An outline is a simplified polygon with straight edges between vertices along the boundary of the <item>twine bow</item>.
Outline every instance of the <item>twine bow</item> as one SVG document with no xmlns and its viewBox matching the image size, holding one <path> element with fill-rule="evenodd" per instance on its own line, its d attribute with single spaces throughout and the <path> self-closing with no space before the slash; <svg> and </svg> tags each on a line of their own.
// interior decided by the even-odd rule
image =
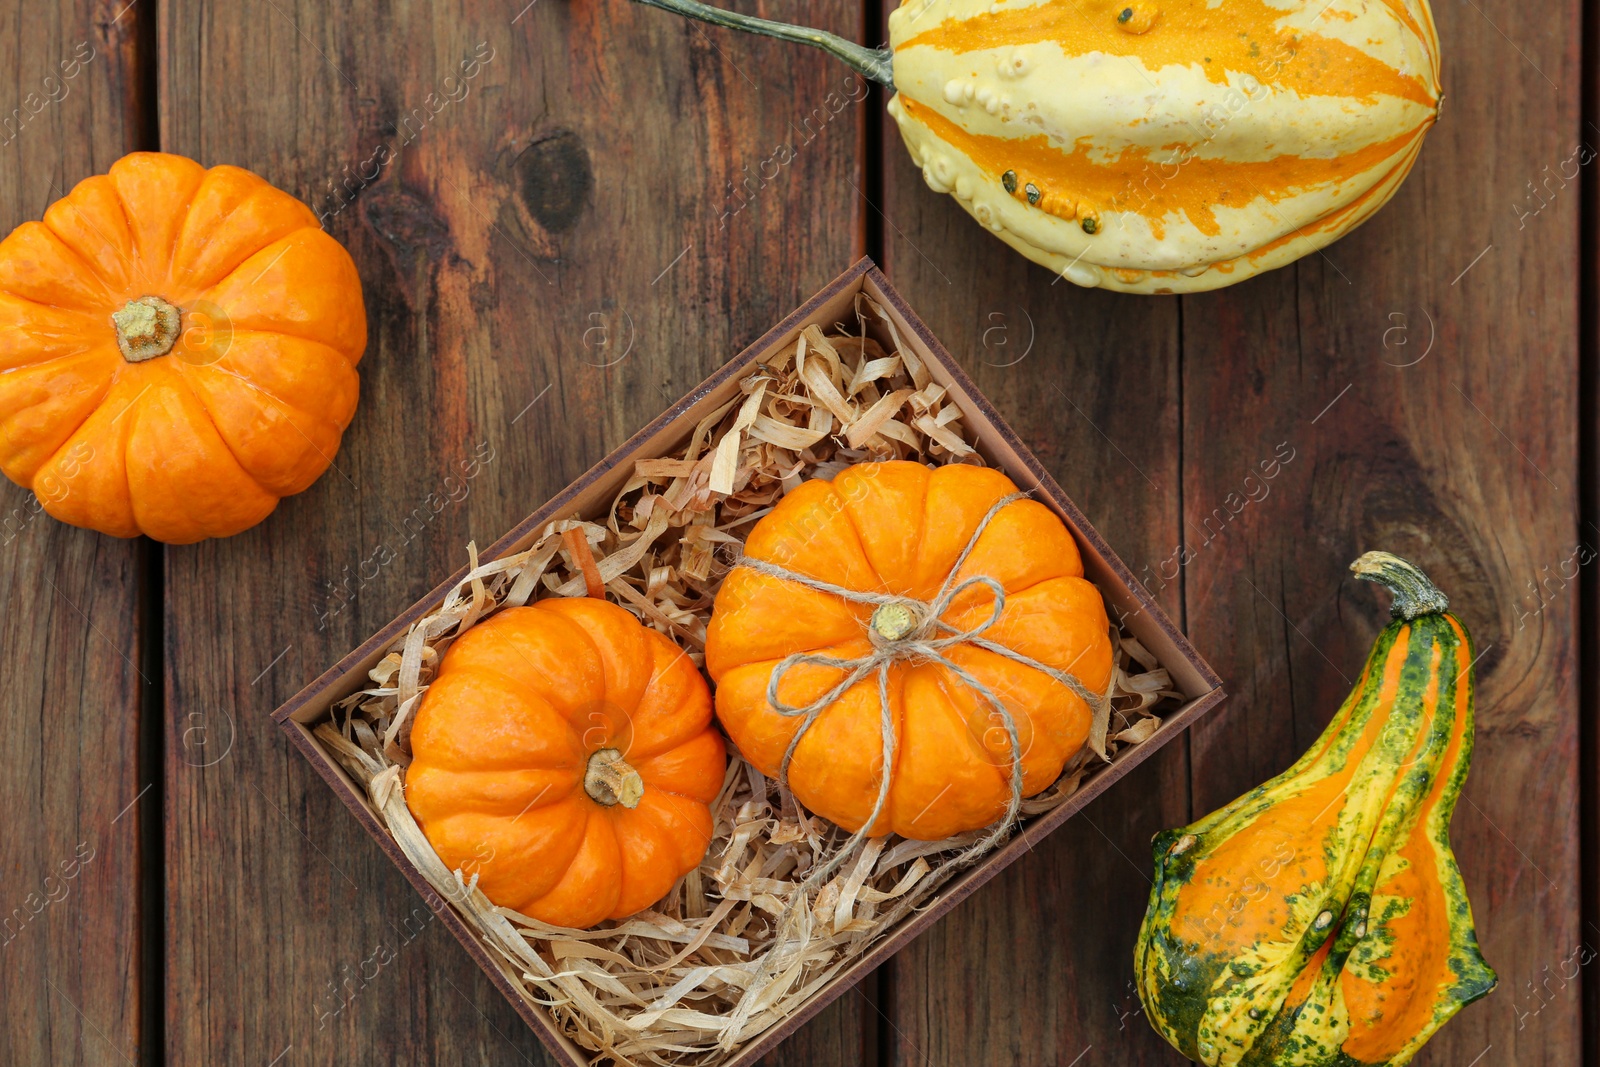
<svg viewBox="0 0 1600 1067">
<path fill-rule="evenodd" d="M 1007 600 L 1003 585 L 991 576 L 975 575 L 957 583 L 955 579 L 987 527 L 1004 507 L 1027 496 L 1019 491 L 1000 498 L 984 515 L 935 596 L 926 602 L 907 597 L 851 589 L 812 578 L 764 560 L 743 556 L 737 565 L 855 603 L 876 605 L 867 631 L 873 650 L 857 658 L 842 658 L 813 653 L 795 653 L 784 658 L 771 672 L 766 693 L 768 705 L 779 715 L 803 720 L 785 750 L 779 769 L 779 781 L 787 791 L 789 767 L 799 743 L 822 712 L 868 676 L 876 673 L 882 736 L 882 779 L 872 813 L 843 849 L 807 879 L 807 885 L 815 885 L 834 871 L 852 854 L 881 816 L 889 795 L 897 741 L 888 694 L 889 671 L 895 663 L 913 661 L 938 663 L 957 677 L 1000 717 L 1010 744 L 1010 796 L 1004 817 L 989 834 L 961 856 L 962 863 L 989 850 L 1015 826 L 1023 797 L 1022 753 L 1015 717 L 1002 700 L 978 678 L 944 654 L 947 649 L 966 643 L 1040 672 L 1068 688 L 1099 714 L 1109 704 L 1110 694 L 1094 694 L 1078 678 L 981 636 L 1001 618 Z M 843 670 L 845 675 L 823 695 L 804 705 L 788 705 L 777 696 L 782 679 L 792 668 L 804 664 Z M 959 597 L 976 586 L 988 589 L 994 597 L 991 616 L 965 631 L 945 621 L 942 616 Z"/>
</svg>

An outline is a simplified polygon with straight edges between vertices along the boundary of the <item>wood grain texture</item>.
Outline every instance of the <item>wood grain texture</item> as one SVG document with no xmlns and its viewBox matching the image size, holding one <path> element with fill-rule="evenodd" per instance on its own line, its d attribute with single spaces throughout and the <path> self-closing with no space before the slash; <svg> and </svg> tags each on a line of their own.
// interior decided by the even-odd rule
<svg viewBox="0 0 1600 1067">
<path fill-rule="evenodd" d="M 886 137 L 887 258 L 894 281 L 974 372 L 1144 581 L 1180 603 L 1190 637 L 1224 677 L 1231 701 L 1195 730 L 1188 788 L 1174 750 L 1138 785 L 1134 776 L 1054 837 L 1036 863 L 1021 863 L 891 964 L 895 1063 L 1172 1062 L 1175 1056 L 1140 1023 L 1126 1032 L 1116 1025 L 1139 1006 L 1127 988 L 1151 830 L 1204 812 L 1284 768 L 1325 724 L 1357 671 L 1387 608 L 1344 572 L 1361 549 L 1386 547 L 1427 565 L 1478 637 L 1479 753 L 1454 833 L 1490 961 L 1500 970 L 1502 988 L 1447 1026 L 1416 1062 L 1470 1064 L 1491 1047 L 1498 1063 L 1551 1064 L 1579 1062 L 1578 910 L 1576 585 L 1571 562 L 1584 537 L 1576 527 L 1576 286 L 1577 4 L 1567 2 L 1529 16 L 1503 5 L 1438 5 L 1449 104 L 1414 176 L 1379 217 L 1320 256 L 1232 289 L 1181 300 L 1181 337 L 1155 344 L 1179 304 L 1069 289 L 988 237 L 949 201 L 925 190 L 891 130 Z M 1011 389 L 986 364 L 983 329 L 1017 317 L 1004 308 L 1021 303 L 1049 345 L 1015 368 L 1028 374 Z M 1061 406 L 1055 387 L 1098 401 Z"/>
<path fill-rule="evenodd" d="M 318 779 L 286 746 L 267 716 L 277 704 L 465 561 L 468 540 L 486 545 L 849 264 L 860 251 L 861 217 L 847 190 L 861 181 L 859 95 L 826 59 L 701 29 L 618 0 L 400 6 L 179 0 L 161 5 L 161 133 L 165 149 L 249 168 L 308 201 L 352 252 L 365 283 L 371 339 L 362 370 L 363 401 L 330 473 L 255 530 L 225 542 L 170 550 L 167 559 L 168 774 L 168 1042 L 172 1063 L 546 1062 L 537 1042 Z M 876 1041 L 866 1001 L 852 996 L 809 1027 L 777 1058 L 783 1062 L 857 1062 Z M 849 3 L 802 3 L 792 14 L 850 35 L 858 17 Z"/>
<path fill-rule="evenodd" d="M 11 1064 L 115 1064 L 147 1062 L 151 1049 L 141 1028 L 143 939 L 140 924 L 141 824 L 139 758 L 141 700 L 147 687 L 140 670 L 138 545 L 63 525 L 43 513 L 33 493 L 0 479 L 0 601 L 8 606 L 0 625 L 5 664 L 0 676 L 0 803 L 8 822 L 0 837 L 0 997 L 9 1024 L 0 1030 L 0 1062 Z M 134 18 L 116 19 L 118 4 L 84 2 L 52 7 L 0 7 L 0 67 L 8 72 L 0 103 L 0 234 L 42 212 L 79 180 L 102 171 L 137 142 L 138 130 L 127 119 L 138 98 Z"/>
<path fill-rule="evenodd" d="M 1181 622 L 1180 584 L 1159 579 L 1160 565 L 1179 545 L 1178 306 L 1175 302 L 1080 290 L 1025 262 L 973 222 L 950 198 L 931 194 L 906 156 L 892 124 L 885 128 L 885 272 L 1163 607 Z M 1168 1062 L 1170 1055 L 1142 1019 L 1133 985 L 1133 942 L 1148 893 L 1148 840 L 1152 833 L 1188 818 L 1187 745 L 1176 741 L 1114 787 L 886 965 L 892 1019 L 887 1062 L 908 1067 L 930 1064 L 1068 1065 L 1081 1055 L 1121 1057 L 1119 1062 Z"/>
<path fill-rule="evenodd" d="M 860 108 L 861 86 L 820 54 L 689 25 L 615 0 L 423 6 L 174 0 L 160 5 L 161 147 L 250 168 L 308 200 L 358 259 L 372 320 L 362 408 L 329 475 L 254 531 L 224 543 L 168 549 L 164 561 L 166 881 L 165 1042 L 172 1063 L 546 1062 L 538 1044 L 266 719 L 272 707 L 462 562 L 466 541 L 488 542 L 846 265 L 880 232 L 890 276 L 1223 675 L 1233 700 L 1186 744 L 1164 751 L 793 1038 L 773 1063 L 910 1063 L 1175 1063 L 1138 1014 L 1129 958 L 1147 887 L 1149 833 L 1211 808 L 1286 765 L 1328 718 L 1382 619 L 1382 603 L 1343 573 L 1358 550 L 1382 546 L 1417 558 L 1450 593 L 1481 649 L 1478 758 L 1456 821 L 1458 850 L 1501 989 L 1442 1030 L 1418 1063 L 1575 1064 L 1581 1020 L 1573 950 L 1600 943 L 1578 924 L 1576 559 L 1600 550 L 1600 532 L 1577 527 L 1577 346 L 1579 3 L 1439 5 L 1446 114 L 1396 203 L 1325 254 L 1226 292 L 1169 302 L 1082 292 L 1025 263 L 921 183 L 893 132 Z M 0 1000 L 19 1021 L 0 1035 L 0 1063 L 149 1062 L 140 845 L 141 590 L 137 546 L 58 526 L 8 484 L 0 487 L 0 589 L 17 608 L 1 624 L 0 726 L 7 733 L 0 797 L 27 832 L 0 834 Z M 136 20 L 124 0 L 0 10 L 0 59 L 28 125 L 0 133 L 0 220 L 8 229 L 134 146 L 153 105 L 138 90 Z M 856 36 L 859 8 L 838 0 L 807 0 L 771 14 Z M 82 42 L 96 54 L 36 116 L 27 100 Z"/>
<path fill-rule="evenodd" d="M 1591 948 L 1600 949 L 1600 833 L 1600 716 L 1593 713 L 1600 681 L 1600 567 L 1584 566 L 1579 577 L 1579 636 L 1580 846 L 1582 865 L 1582 933 Z M 1600 167 L 1588 164 L 1575 184 L 1579 192 L 1579 390 L 1576 398 L 1580 412 L 1600 412 Z M 1580 417 L 1577 462 L 1580 542 L 1585 535 L 1600 539 L 1600 419 Z M 1586 0 L 1583 7 L 1581 124 L 1590 145 L 1600 151 L 1600 140 L 1591 124 L 1600 118 L 1600 3 Z M 1600 982 L 1589 977 L 1581 982 L 1583 1029 L 1583 1064 L 1600 1064 Z"/>
<path fill-rule="evenodd" d="M 1576 4 L 1531 9 L 1495 4 L 1435 6 L 1443 49 L 1446 109 L 1411 177 L 1391 204 L 1356 233 L 1289 269 L 1184 305 L 1185 526 L 1199 546 L 1186 583 L 1190 634 L 1231 685 L 1233 702 L 1193 733 L 1195 805 L 1208 811 L 1291 762 L 1321 729 L 1346 693 L 1387 613 L 1387 601 L 1345 570 L 1359 552 L 1380 547 L 1414 560 L 1447 592 L 1478 648 L 1477 749 L 1452 835 L 1474 909 L 1483 952 L 1501 976 L 1499 990 L 1446 1025 L 1414 1062 L 1536 1064 L 1577 1064 L 1582 1044 L 1577 950 L 1594 935 L 1579 928 L 1577 565 L 1600 547 L 1577 528 L 1577 191 L 1573 153 L 1579 141 Z M 1249 506 L 1218 535 L 1199 529 L 1260 460 L 1284 444 L 1295 451 L 1266 502 Z"/>
</svg>

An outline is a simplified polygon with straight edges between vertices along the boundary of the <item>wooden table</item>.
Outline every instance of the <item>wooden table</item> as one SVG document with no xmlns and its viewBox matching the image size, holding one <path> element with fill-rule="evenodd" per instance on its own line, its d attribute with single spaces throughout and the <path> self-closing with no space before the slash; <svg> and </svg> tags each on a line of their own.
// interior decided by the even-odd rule
<svg viewBox="0 0 1600 1067">
<path fill-rule="evenodd" d="M 815 1065 L 1178 1063 L 1138 1013 L 1130 951 L 1147 890 L 1149 835 L 1212 808 L 1291 762 L 1337 706 L 1382 619 L 1376 597 L 1343 572 L 1359 550 L 1382 546 L 1426 563 L 1481 645 L 1478 752 L 1453 835 L 1500 989 L 1443 1029 L 1417 1063 L 1491 1066 L 1600 1063 L 1600 983 L 1586 962 L 1600 945 L 1594 778 L 1597 602 L 1595 446 L 1595 169 L 1565 179 L 1579 141 L 1600 142 L 1583 116 L 1579 1 L 1437 0 L 1447 104 L 1414 173 L 1388 208 L 1326 253 L 1226 291 L 1178 299 L 1082 291 L 1021 260 L 921 182 L 873 94 L 819 53 L 695 26 L 616 0 L 430 4 L 64 0 L 57 10 L 11 1 L 0 14 L 5 110 L 49 97 L 0 154 L 0 231 L 21 222 L 129 149 L 158 148 L 252 169 L 314 205 L 360 265 L 371 327 L 361 407 L 329 474 L 253 531 L 181 548 L 115 540 L 55 523 L 15 486 L 0 488 L 0 738 L 0 912 L 27 915 L 0 951 L 0 1064 L 545 1063 L 537 1041 L 424 908 L 401 878 L 267 719 L 271 709 L 509 526 L 862 254 L 873 255 L 1225 678 L 1231 703 L 1135 773 L 794 1037 L 773 1062 Z M 789 0 L 761 12 L 878 41 L 883 12 L 834 0 Z M 1268 496 L 1233 517 L 1220 509 L 1254 465 L 1292 449 Z M 494 458 L 464 482 L 456 462 L 486 448 Z M 396 960 L 369 979 L 359 976 L 380 945 Z M 88 55 L 70 80 L 46 85 L 63 60 Z"/>
</svg>

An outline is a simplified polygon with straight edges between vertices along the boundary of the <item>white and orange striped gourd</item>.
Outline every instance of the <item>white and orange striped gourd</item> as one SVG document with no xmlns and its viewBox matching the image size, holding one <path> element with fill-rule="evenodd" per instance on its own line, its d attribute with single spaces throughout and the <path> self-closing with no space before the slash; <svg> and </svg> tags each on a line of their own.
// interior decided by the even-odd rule
<svg viewBox="0 0 1600 1067">
<path fill-rule="evenodd" d="M 888 107 L 930 187 L 954 195 L 963 208 L 1021 254 L 1078 284 L 1141 293 L 1188 293 L 1226 286 L 1319 249 L 1363 222 L 1390 198 L 1413 164 L 1440 103 L 1437 37 L 1427 0 L 908 0 L 889 16 L 890 49 L 872 51 L 823 33 L 733 15 L 689 0 L 642 1 L 731 26 L 819 45 L 897 91 Z"/>
</svg>

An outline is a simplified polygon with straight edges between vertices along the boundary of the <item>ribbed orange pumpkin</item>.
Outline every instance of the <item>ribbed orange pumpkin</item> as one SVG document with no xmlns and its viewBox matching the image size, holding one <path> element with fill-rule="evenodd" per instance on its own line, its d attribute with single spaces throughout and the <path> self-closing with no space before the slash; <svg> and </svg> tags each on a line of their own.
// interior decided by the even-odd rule
<svg viewBox="0 0 1600 1067">
<path fill-rule="evenodd" d="M 744 550 L 748 556 L 848 590 L 887 593 L 925 603 L 934 600 L 990 509 L 1017 488 L 999 471 L 961 464 L 930 469 L 912 461 L 857 464 L 828 481 L 803 482 L 754 526 Z M 729 573 L 716 597 L 706 648 L 706 666 L 716 684 L 716 714 L 741 753 L 766 775 L 775 775 L 802 720 L 779 714 L 767 701 L 769 679 L 784 657 L 807 651 L 849 660 L 867 654 L 883 631 L 878 609 L 742 566 Z M 910 660 L 891 665 L 888 688 L 898 751 L 886 810 L 870 832 L 936 840 L 993 823 L 1008 807 L 1012 750 L 995 710 L 946 666 Z M 1060 519 L 1043 504 L 1023 498 L 999 508 L 953 580 L 984 574 L 1004 586 L 1005 609 L 983 638 L 1076 678 L 1093 693 L 1104 692 L 1111 668 L 1108 618 L 1099 591 L 1084 578 L 1078 547 Z M 818 716 L 796 746 L 787 776 L 796 796 L 806 807 L 855 832 L 873 811 L 885 772 L 878 683 L 870 679 L 856 684 Z M 1022 753 L 1024 796 L 1047 788 L 1086 741 L 1093 714 L 1083 699 L 1048 674 L 974 645 L 957 644 L 943 653 L 999 695 L 1015 721 Z M 791 707 L 818 700 L 846 675 L 838 668 L 801 663 L 782 675 L 777 696 Z M 981 585 L 957 596 L 940 618 L 965 633 L 994 615 L 995 597 Z"/>
<path fill-rule="evenodd" d="M 452 645 L 420 705 L 410 738 L 414 758 L 404 777 L 407 804 L 445 865 L 479 877 L 479 886 L 492 902 L 555 925 L 579 929 L 636 913 L 657 901 L 704 856 L 713 832 L 709 806 L 721 787 L 727 762 L 723 742 L 711 723 L 710 697 L 705 681 L 681 649 L 619 607 L 595 598 L 546 599 L 528 607 L 509 608 L 473 628 Z"/>
<path fill-rule="evenodd" d="M 137 152 L 116 162 L 107 174 L 86 179 L 46 211 L 43 222 L 25 222 L 0 243 L 0 471 L 37 494 L 45 510 L 62 521 L 123 537 L 143 534 L 172 544 L 230 535 L 261 522 L 282 497 L 303 491 L 329 466 L 357 404 L 359 361 L 366 345 L 366 321 L 359 280 L 348 252 L 324 232 L 307 206 L 248 172 L 228 165 L 208 169 L 177 155 Z"/>
</svg>

